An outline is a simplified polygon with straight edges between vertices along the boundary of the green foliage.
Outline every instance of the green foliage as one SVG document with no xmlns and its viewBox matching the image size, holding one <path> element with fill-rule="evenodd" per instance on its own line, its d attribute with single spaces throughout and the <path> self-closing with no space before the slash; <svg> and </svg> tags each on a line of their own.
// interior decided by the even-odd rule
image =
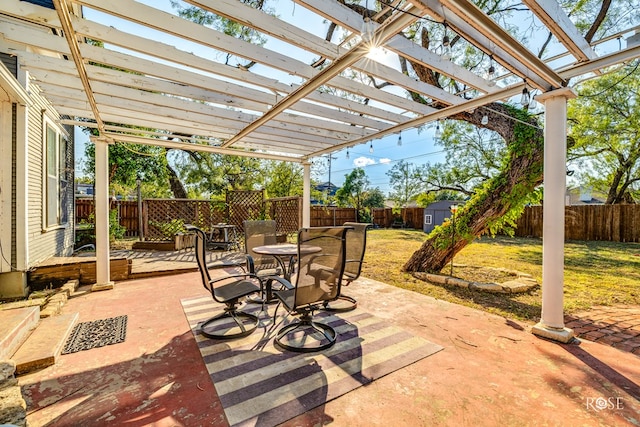
<svg viewBox="0 0 640 427">
<path fill-rule="evenodd" d="M 164 236 L 168 239 L 172 239 L 175 234 L 181 232 L 185 232 L 184 221 L 183 219 L 174 219 L 168 222 L 149 221 L 149 225 L 158 228 L 162 234 Z"/>
<path fill-rule="evenodd" d="M 303 167 L 298 163 L 278 161 L 266 161 L 263 163 L 261 176 L 263 188 L 265 189 L 267 198 L 286 197 L 293 196 L 302 196 L 303 190 Z"/>
<path fill-rule="evenodd" d="M 394 201 L 397 207 L 405 207 L 418 196 L 423 185 L 420 178 L 420 174 L 417 168 L 413 165 L 403 160 L 393 166 L 391 170 L 386 173 L 389 178 L 390 185 L 392 190 L 390 194 L 390 199 Z"/>
<path fill-rule="evenodd" d="M 640 112 L 637 101 L 637 94 L 640 89 L 640 74 L 638 67 L 640 63 L 636 61 L 612 73 L 584 82 L 580 87 L 580 96 L 569 103 L 568 114 L 570 121 L 570 135 L 576 143 L 570 148 L 570 156 L 578 167 L 576 177 L 583 185 L 604 190 L 608 192 L 607 203 L 621 203 L 640 199 Z"/>
<path fill-rule="evenodd" d="M 127 231 L 126 228 L 119 223 L 118 210 L 116 209 L 111 209 L 109 212 L 109 238 L 111 242 L 122 239 Z M 95 228 L 95 213 L 91 212 L 88 216 L 86 220 L 80 221 L 80 224 L 94 224 Z M 93 236 L 95 239 L 95 231 Z"/>
<path fill-rule="evenodd" d="M 384 204 L 384 196 L 378 188 L 372 189 L 369 188 L 369 181 L 363 168 L 356 168 L 350 173 L 345 175 L 345 181 L 342 187 L 337 190 L 336 195 L 338 206 L 345 207 L 354 207 L 358 215 L 358 220 L 362 222 L 371 222 L 371 208 L 376 207 L 382 207 Z"/>
</svg>

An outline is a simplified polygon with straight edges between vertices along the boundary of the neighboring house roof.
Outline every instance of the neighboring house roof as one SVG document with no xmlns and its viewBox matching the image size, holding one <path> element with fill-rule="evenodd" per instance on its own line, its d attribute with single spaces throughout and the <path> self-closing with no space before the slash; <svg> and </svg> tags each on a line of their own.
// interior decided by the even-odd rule
<svg viewBox="0 0 640 427">
<path fill-rule="evenodd" d="M 338 187 L 333 184 L 329 182 L 325 182 L 315 186 L 315 189 L 322 192 L 326 192 L 330 196 L 334 196 L 336 192 L 339 187 Z"/>
</svg>

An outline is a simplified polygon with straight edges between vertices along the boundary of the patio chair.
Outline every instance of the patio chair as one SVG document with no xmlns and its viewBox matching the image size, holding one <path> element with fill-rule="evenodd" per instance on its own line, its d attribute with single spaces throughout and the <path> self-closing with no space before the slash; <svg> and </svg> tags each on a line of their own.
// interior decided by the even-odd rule
<svg viewBox="0 0 640 427">
<path fill-rule="evenodd" d="M 258 316 L 238 310 L 240 299 L 249 295 L 260 292 L 262 287 L 260 279 L 254 274 L 237 274 L 212 280 L 206 263 L 206 234 L 200 229 L 189 224 L 184 227 L 189 231 L 195 233 L 195 250 L 196 260 L 202 277 L 203 285 L 210 293 L 214 300 L 225 305 L 224 312 L 208 319 L 200 325 L 200 331 L 205 337 L 216 339 L 227 339 L 244 337 L 252 333 L 258 325 Z"/>
<path fill-rule="evenodd" d="M 337 333 L 330 325 L 318 322 L 313 320 L 313 312 L 318 309 L 323 302 L 336 299 L 339 295 L 345 263 L 345 236 L 347 227 L 314 227 L 301 229 L 298 234 L 298 252 L 295 285 L 279 276 L 271 277 L 267 284 L 267 292 L 271 293 L 272 284 L 279 283 L 283 289 L 273 291 L 273 295 L 278 299 L 290 314 L 296 315 L 300 318 L 281 328 L 277 333 L 275 339 L 276 343 L 284 349 L 299 352 L 309 352 L 327 349 L 336 343 Z M 304 245 L 315 248 L 314 252 L 304 254 L 299 248 Z"/>
<path fill-rule="evenodd" d="M 258 254 L 253 252 L 253 248 L 259 246 L 277 244 L 276 229 L 276 222 L 272 220 L 247 220 L 243 222 L 245 245 L 245 251 L 247 255 L 247 271 L 260 277 L 273 276 L 282 274 L 282 270 L 278 262 L 273 256 Z"/>
<path fill-rule="evenodd" d="M 347 286 L 352 282 L 359 278 L 361 271 L 366 248 L 366 240 L 367 230 L 373 225 L 369 223 L 361 223 L 347 222 L 343 225 L 348 228 L 346 235 L 346 256 L 344 273 L 342 286 Z M 355 298 L 341 294 L 335 301 L 326 301 L 323 305 L 325 310 L 337 312 L 343 312 L 353 310 L 357 307 L 357 302 Z"/>
</svg>

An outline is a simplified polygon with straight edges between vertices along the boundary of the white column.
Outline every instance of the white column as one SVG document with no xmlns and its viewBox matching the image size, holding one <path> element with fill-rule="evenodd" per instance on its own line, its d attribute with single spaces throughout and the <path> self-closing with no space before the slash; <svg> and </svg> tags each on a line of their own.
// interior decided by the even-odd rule
<svg viewBox="0 0 640 427">
<path fill-rule="evenodd" d="M 107 140 L 103 138 L 90 138 L 95 145 L 95 224 L 96 246 L 96 284 L 93 285 L 92 290 L 97 290 L 112 289 L 114 284 L 110 280 L 109 228 L 109 200 L 108 147 L 109 145 Z"/>
<path fill-rule="evenodd" d="M 564 327 L 563 294 L 564 256 L 565 201 L 566 183 L 566 164 L 567 100 L 577 96 L 571 89 L 565 88 L 539 95 L 536 100 L 545 104 L 544 157 L 543 233 L 543 267 L 542 290 L 542 308 L 541 321 L 531 330 L 534 334 L 547 338 L 566 343 L 573 338 L 573 331 Z"/>
<path fill-rule="evenodd" d="M 302 218 L 302 227 L 310 227 L 310 203 L 311 193 L 310 189 L 311 163 L 309 162 L 303 162 L 303 195 Z"/>
</svg>

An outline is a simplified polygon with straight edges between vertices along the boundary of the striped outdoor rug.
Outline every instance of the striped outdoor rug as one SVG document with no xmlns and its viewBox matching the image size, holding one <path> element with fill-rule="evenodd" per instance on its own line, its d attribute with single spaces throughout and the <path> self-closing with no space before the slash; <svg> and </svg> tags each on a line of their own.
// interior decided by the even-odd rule
<svg viewBox="0 0 640 427">
<path fill-rule="evenodd" d="M 440 351 L 442 347 L 415 336 L 360 309 L 344 313 L 317 312 L 315 317 L 334 327 L 339 335 L 337 343 L 329 349 L 322 352 L 302 354 L 283 351 L 274 346 L 273 337 L 282 324 L 272 329 L 273 321 L 266 313 L 262 313 L 260 326 L 249 336 L 241 339 L 224 341 L 209 339 L 199 334 L 198 324 L 222 310 L 222 305 L 214 302 L 210 296 L 182 299 L 182 305 L 220 399 L 230 426 L 274 426 L 387 374 Z M 262 307 L 253 304 L 243 307 L 244 310 L 259 312 Z M 278 313 L 278 322 L 285 313 L 281 307 Z M 269 315 L 273 314 L 274 306 L 269 306 Z"/>
</svg>

